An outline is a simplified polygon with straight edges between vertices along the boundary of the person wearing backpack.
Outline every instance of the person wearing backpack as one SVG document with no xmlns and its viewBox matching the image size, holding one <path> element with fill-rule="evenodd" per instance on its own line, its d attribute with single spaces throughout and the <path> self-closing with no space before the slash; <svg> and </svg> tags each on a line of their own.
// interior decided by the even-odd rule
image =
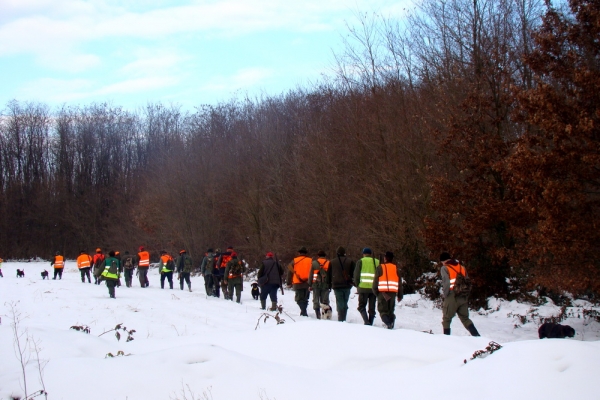
<svg viewBox="0 0 600 400">
<path fill-rule="evenodd" d="M 159 269 L 161 277 L 161 289 L 164 289 L 164 282 L 166 278 L 169 283 L 170 289 L 173 289 L 173 272 L 175 268 L 174 262 L 171 256 L 163 249 L 160 253 L 161 255 L 159 265 Z"/>
<path fill-rule="evenodd" d="M 135 263 L 134 256 L 130 255 L 129 251 L 125 251 L 124 255 L 121 260 L 126 287 L 132 288 L 133 272 L 135 268 Z"/>
<path fill-rule="evenodd" d="M 116 299 L 115 291 L 115 287 L 117 286 L 122 270 L 119 261 L 115 256 L 115 251 L 109 251 L 109 257 L 104 260 L 104 269 L 102 273 L 101 272 L 101 277 L 106 281 L 106 285 L 108 289 L 110 298 Z"/>
<path fill-rule="evenodd" d="M 105 256 L 102 252 L 101 248 L 96 248 L 96 251 L 92 261 L 93 261 L 93 273 L 95 280 L 95 284 L 99 286 L 102 280 L 101 275 L 104 270 L 105 265 L 104 262 L 106 257 Z"/>
<path fill-rule="evenodd" d="M 88 255 L 83 249 L 77 259 L 77 266 L 80 272 L 81 276 L 82 283 L 85 283 L 85 278 L 87 275 L 88 282 L 91 283 L 91 276 L 90 271 L 92 264 L 92 257 Z"/>
<path fill-rule="evenodd" d="M 193 263 L 191 257 L 187 254 L 186 250 L 181 250 L 175 262 L 175 263 L 179 277 L 180 289 L 183 290 L 184 286 L 184 279 L 187 284 L 189 292 L 191 292 L 191 282 L 190 275 L 192 271 L 193 267 Z"/>
<path fill-rule="evenodd" d="M 213 291 L 215 297 L 220 297 L 221 288 L 223 290 L 223 294 L 225 299 L 227 299 L 227 286 L 223 284 L 224 272 L 227 264 L 231 258 L 231 254 L 233 250 L 232 246 L 228 247 L 226 252 L 220 252 L 220 249 L 217 249 L 217 254 L 218 258 L 215 264 L 213 271 Z"/>
<path fill-rule="evenodd" d="M 300 308 L 300 315 L 308 317 L 307 311 L 310 295 L 308 280 L 310 271 L 312 264 L 312 259 L 307 256 L 308 252 L 306 248 L 304 246 L 298 250 L 298 254 L 288 266 L 287 283 L 288 287 L 293 286 L 295 293 L 295 300 Z"/>
<path fill-rule="evenodd" d="M 388 329 L 393 329 L 396 317 L 394 312 L 395 310 L 395 301 L 397 297 L 399 303 L 403 297 L 403 292 L 400 267 L 392 262 L 395 255 L 390 251 L 386 251 L 384 258 L 384 263 L 380 265 L 376 268 L 375 278 L 373 284 L 373 292 L 377 298 L 377 308 L 382 320 Z"/>
<path fill-rule="evenodd" d="M 269 311 L 277 311 L 277 293 L 282 283 L 282 277 L 284 273 L 284 270 L 275 258 L 273 252 L 267 252 L 265 258 L 262 262 L 262 264 L 258 271 L 257 276 L 258 283 L 261 287 L 260 299 L 262 311 L 266 309 L 266 300 L 269 296 L 272 305 Z"/>
<path fill-rule="evenodd" d="M 317 319 L 321 319 L 321 304 L 330 305 L 329 295 L 331 290 L 331 280 L 328 271 L 330 263 L 326 258 L 326 253 L 321 249 L 317 254 L 318 258 L 312 261 L 311 269 L 309 274 L 308 283 L 313 293 L 313 306 Z"/>
<path fill-rule="evenodd" d="M 328 271 L 329 281 L 333 290 L 336 301 L 336 308 L 338 316 L 338 321 L 343 322 L 346 320 L 348 307 L 348 303 L 351 293 L 351 289 L 354 285 L 353 278 L 356 265 L 353 260 L 346 256 L 346 251 L 344 247 L 341 246 L 336 249 L 336 257 L 331 259 Z"/>
<path fill-rule="evenodd" d="M 204 278 L 204 283 L 205 289 L 207 296 L 213 296 L 213 271 L 215 264 L 215 255 L 212 248 L 209 248 L 205 254 L 205 256 L 202 261 L 201 266 L 201 274 Z"/>
<path fill-rule="evenodd" d="M 227 287 L 228 295 L 226 296 L 229 300 L 233 300 L 233 293 L 235 288 L 236 296 L 236 302 L 239 303 L 241 302 L 241 293 L 243 290 L 243 274 L 245 271 L 245 267 L 242 261 L 237 258 L 237 253 L 232 251 L 230 260 L 226 265 L 224 277 L 224 282 L 227 283 Z"/>
<path fill-rule="evenodd" d="M 376 297 L 373 291 L 373 283 L 375 276 L 376 269 L 379 265 L 379 260 L 375 259 L 370 248 L 366 247 L 362 250 L 363 256 L 360 260 L 357 261 L 354 276 L 354 281 L 358 290 L 358 309 L 363 319 L 365 325 L 373 325 L 375 314 Z M 367 303 L 368 305 L 368 315 L 367 312 Z"/>
<path fill-rule="evenodd" d="M 442 308 L 443 312 L 443 320 L 442 318 L 443 332 L 446 335 L 450 335 L 451 331 L 450 327 L 453 317 L 458 314 L 459 318 L 464 326 L 472 336 L 480 336 L 472 321 L 469 319 L 468 300 L 468 293 L 470 290 L 470 284 L 465 267 L 463 266 L 447 252 L 443 252 L 440 256 L 440 261 L 442 265 L 441 270 L 443 295 L 444 299 Z"/>
</svg>

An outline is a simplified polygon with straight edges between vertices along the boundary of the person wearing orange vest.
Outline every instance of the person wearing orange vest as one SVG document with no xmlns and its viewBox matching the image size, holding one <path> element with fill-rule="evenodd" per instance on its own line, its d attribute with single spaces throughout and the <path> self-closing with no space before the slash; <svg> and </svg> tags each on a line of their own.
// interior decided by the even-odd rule
<svg viewBox="0 0 600 400">
<path fill-rule="evenodd" d="M 224 281 L 227 285 L 227 298 L 233 301 L 234 289 L 236 296 L 236 302 L 239 303 L 241 302 L 241 293 L 243 290 L 243 274 L 245 273 L 246 269 L 243 261 L 238 259 L 236 252 L 232 252 L 230 261 L 228 262 L 225 270 Z"/>
<path fill-rule="evenodd" d="M 88 255 L 83 249 L 77 259 L 77 266 L 80 272 L 81 276 L 82 283 L 85 283 L 85 278 L 87 275 L 88 283 L 91 283 L 91 276 L 90 272 L 92 264 L 92 257 Z"/>
<path fill-rule="evenodd" d="M 322 249 L 317 253 L 318 258 L 312 262 L 311 268 L 309 274 L 308 283 L 313 293 L 313 306 L 317 319 L 321 319 L 321 304 L 330 305 L 329 295 L 331 290 L 331 276 L 328 271 L 330 264 L 329 260 L 326 259 L 326 254 Z"/>
<path fill-rule="evenodd" d="M 288 288 L 293 286 L 295 293 L 295 300 L 301 311 L 300 315 L 308 317 L 307 308 L 310 297 L 309 285 L 308 281 L 311 267 L 312 265 L 312 259 L 306 255 L 309 253 L 305 247 L 301 247 L 298 251 L 297 255 L 292 262 L 288 265 L 287 284 Z"/>
<path fill-rule="evenodd" d="M 454 259 L 447 251 L 440 254 L 440 261 L 442 265 L 441 270 L 443 295 L 444 299 L 442 310 L 443 310 L 443 320 L 442 318 L 443 332 L 446 335 L 450 335 L 451 331 L 450 327 L 453 317 L 458 314 L 459 318 L 466 329 L 470 332 L 472 336 L 480 336 L 472 321 L 469 319 L 468 300 L 468 296 L 456 296 L 453 290 L 455 281 L 458 274 L 467 275 L 465 267 L 461 265 L 459 261 Z"/>
<path fill-rule="evenodd" d="M 379 265 L 379 260 L 374 258 L 371 248 L 365 247 L 362 252 L 363 256 L 360 260 L 357 261 L 355 270 L 354 271 L 354 280 L 358 293 L 358 309 L 363 319 L 365 325 L 373 325 L 375 317 L 376 296 L 374 294 L 372 289 L 375 276 L 376 269 Z M 368 316 L 367 313 L 367 303 L 368 305 Z"/>
<path fill-rule="evenodd" d="M 145 250 L 144 246 L 140 246 L 139 251 L 137 256 L 137 260 L 138 276 L 141 287 L 145 288 L 149 286 L 149 281 L 147 277 L 148 272 L 150 265 L 150 253 Z"/>
<path fill-rule="evenodd" d="M 172 257 L 163 249 L 160 253 L 161 255 L 159 265 L 159 270 L 161 277 L 161 289 L 164 289 L 164 282 L 166 278 L 169 283 L 170 289 L 173 289 L 173 272 L 175 269 L 175 265 Z"/>
<path fill-rule="evenodd" d="M 220 297 L 220 290 L 222 289 L 224 297 L 227 301 L 228 298 L 227 285 L 223 283 L 224 281 L 224 272 L 227 264 L 231 259 L 231 255 L 233 251 L 233 247 L 229 246 L 226 251 L 222 253 L 217 248 L 218 259 L 213 270 L 213 275 L 214 293 L 213 291 L 215 297 Z"/>
<path fill-rule="evenodd" d="M 403 297 L 403 291 L 400 267 L 393 263 L 394 253 L 387 251 L 384 257 L 384 263 L 380 265 L 376 268 L 375 278 L 373 284 L 373 292 L 377 297 L 377 308 L 382 320 L 388 329 L 393 329 L 396 317 L 394 312 L 395 308 L 395 301 L 397 297 L 399 303 Z"/>
<path fill-rule="evenodd" d="M 54 268 L 54 273 L 53 280 L 56 280 L 57 275 L 61 280 L 64 267 L 64 258 L 60 253 L 59 251 L 56 251 L 54 259 L 51 263 L 51 266 L 55 267 Z"/>
<path fill-rule="evenodd" d="M 104 270 L 105 266 L 105 256 L 102 252 L 101 248 L 97 248 L 94 256 L 92 261 L 93 265 L 93 273 L 95 280 L 95 284 L 100 285 L 102 280 L 101 275 Z"/>
</svg>

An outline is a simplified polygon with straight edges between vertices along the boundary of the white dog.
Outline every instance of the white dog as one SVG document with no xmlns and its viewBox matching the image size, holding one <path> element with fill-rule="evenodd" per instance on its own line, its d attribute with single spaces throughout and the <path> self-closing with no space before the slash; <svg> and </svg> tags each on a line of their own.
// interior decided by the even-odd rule
<svg viewBox="0 0 600 400">
<path fill-rule="evenodd" d="M 321 303 L 320 302 L 321 314 L 322 319 L 327 320 L 331 320 L 332 318 L 332 309 L 329 305 Z"/>
</svg>

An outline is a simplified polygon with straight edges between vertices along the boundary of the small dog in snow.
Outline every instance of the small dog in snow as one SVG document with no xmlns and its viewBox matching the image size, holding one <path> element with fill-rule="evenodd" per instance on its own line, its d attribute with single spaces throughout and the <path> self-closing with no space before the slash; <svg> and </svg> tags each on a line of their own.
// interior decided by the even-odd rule
<svg viewBox="0 0 600 400">
<path fill-rule="evenodd" d="M 563 325 L 552 323 L 544 323 L 539 327 L 538 332 L 540 339 L 547 338 L 558 338 L 575 337 L 575 330 L 571 326 L 567 325 Z"/>
<path fill-rule="evenodd" d="M 250 285 L 252 286 L 251 293 L 252 296 L 254 300 L 258 300 L 260 295 L 260 290 L 257 283 L 255 282 L 254 282 Z"/>
<path fill-rule="evenodd" d="M 48 271 L 47 270 L 43 270 L 45 271 L 41 272 L 41 276 L 43 280 L 47 279 L 49 274 L 48 275 Z"/>
<path fill-rule="evenodd" d="M 24 270 L 17 269 L 16 274 L 17 278 L 23 278 L 25 277 Z"/>
<path fill-rule="evenodd" d="M 321 318 L 325 320 L 331 320 L 332 318 L 332 309 L 329 305 L 321 303 L 320 302 L 321 314 Z"/>
</svg>

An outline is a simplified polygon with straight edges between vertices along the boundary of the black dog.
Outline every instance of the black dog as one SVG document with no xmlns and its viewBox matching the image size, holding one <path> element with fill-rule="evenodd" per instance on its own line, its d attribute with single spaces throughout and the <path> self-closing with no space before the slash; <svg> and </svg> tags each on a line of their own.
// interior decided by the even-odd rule
<svg viewBox="0 0 600 400">
<path fill-rule="evenodd" d="M 539 327 L 538 331 L 540 339 L 547 338 L 556 338 L 575 337 L 575 330 L 571 326 L 567 325 L 563 325 L 552 323 L 544 323 Z"/>
<path fill-rule="evenodd" d="M 49 275 L 47 270 L 43 270 L 45 271 L 41 272 L 41 277 L 42 275 L 43 280 L 49 277 L 47 276 Z"/>
<path fill-rule="evenodd" d="M 17 269 L 17 278 L 21 278 L 25 277 L 24 270 Z"/>
<path fill-rule="evenodd" d="M 251 290 L 251 294 L 254 300 L 258 300 L 260 295 L 260 290 L 257 283 L 255 282 L 251 284 L 252 288 Z"/>
</svg>

